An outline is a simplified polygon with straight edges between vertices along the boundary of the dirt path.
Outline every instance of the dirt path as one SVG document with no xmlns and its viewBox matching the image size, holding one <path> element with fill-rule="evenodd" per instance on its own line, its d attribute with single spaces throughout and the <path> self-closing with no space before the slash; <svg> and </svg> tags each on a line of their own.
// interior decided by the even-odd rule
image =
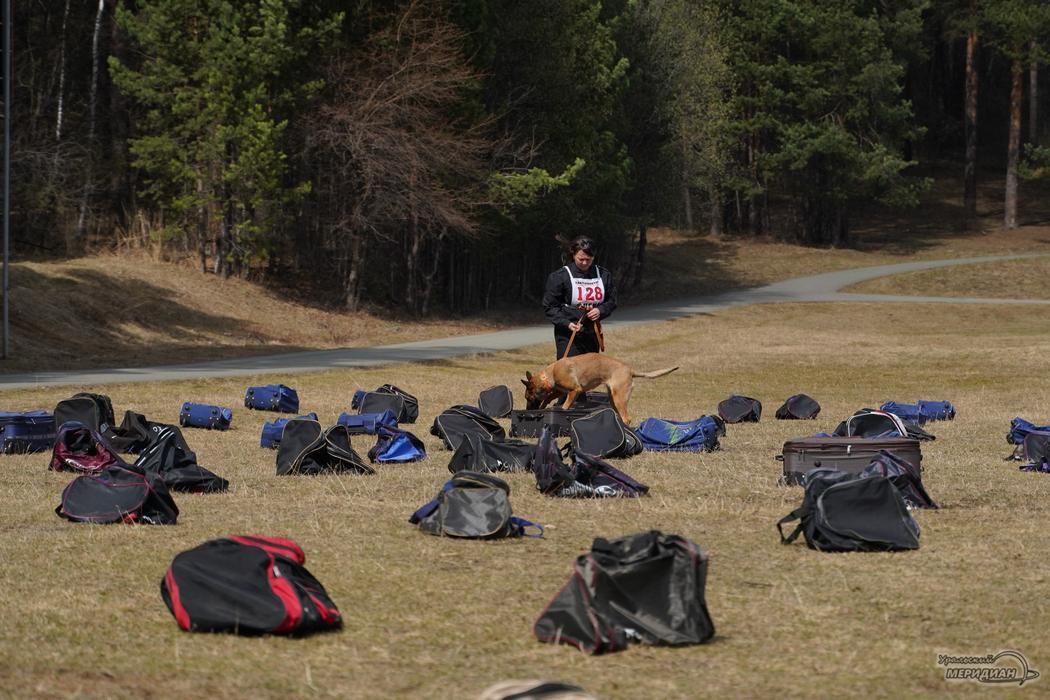
<svg viewBox="0 0 1050 700">
<path fill-rule="evenodd" d="M 244 376 L 276 373 L 287 374 L 422 361 L 510 350 L 551 341 L 550 325 L 543 324 L 501 331 L 370 347 L 300 352 L 178 365 L 102 370 L 23 373 L 0 376 L 0 390 L 49 386 L 98 384 Z M 752 288 L 636 307 L 619 312 L 605 326 L 609 331 L 691 316 L 733 307 L 757 304 L 840 301 L 1029 304 L 1049 304 L 1050 300 L 1022 300 L 843 293 L 838 290 L 867 280 L 933 268 L 1034 257 L 1030 254 L 929 261 L 919 261 L 846 270 L 802 277 Z"/>
</svg>

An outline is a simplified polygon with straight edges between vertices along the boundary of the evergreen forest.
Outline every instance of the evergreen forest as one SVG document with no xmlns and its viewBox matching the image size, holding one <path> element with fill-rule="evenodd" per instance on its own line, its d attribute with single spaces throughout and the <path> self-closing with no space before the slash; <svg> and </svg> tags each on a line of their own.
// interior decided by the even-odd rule
<svg viewBox="0 0 1050 700">
<path fill-rule="evenodd" d="M 372 303 L 419 315 L 474 312 L 537 298 L 560 257 L 556 237 L 592 236 L 624 291 L 646 275 L 647 230 L 664 225 L 714 236 L 747 236 L 819 247 L 849 247 L 852 215 L 872 204 L 903 210 L 917 205 L 935 163 L 958 169 L 966 216 L 975 217 L 978 178 L 991 171 L 1004 181 L 1002 227 L 1018 227 L 1018 180 L 1043 178 L 1050 167 L 1050 102 L 1047 78 L 1050 3 L 1041 0 L 261 0 L 18 0 L 11 24 L 11 248 L 23 256 L 69 256 L 143 237 L 210 275 L 302 282 L 329 305 L 353 311 Z"/>
</svg>

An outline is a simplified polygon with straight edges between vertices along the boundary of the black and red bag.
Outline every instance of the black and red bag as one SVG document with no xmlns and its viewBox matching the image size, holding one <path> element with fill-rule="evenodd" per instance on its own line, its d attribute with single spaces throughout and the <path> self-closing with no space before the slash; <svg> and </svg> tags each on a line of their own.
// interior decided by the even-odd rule
<svg viewBox="0 0 1050 700">
<path fill-rule="evenodd" d="M 297 544 L 288 539 L 250 536 L 233 536 L 206 542 L 175 557 L 160 584 L 161 596 L 182 630 L 198 632 L 229 632 L 242 635 L 273 634 L 301 634 L 342 628 L 341 615 L 323 587 L 304 566 L 305 554 Z"/>
<path fill-rule="evenodd" d="M 157 474 L 133 465 L 121 464 L 106 467 L 97 473 L 78 476 L 63 491 L 61 503 L 55 510 L 56 514 L 71 521 L 104 524 L 131 522 L 155 524 L 176 524 L 179 510 L 162 478 Z"/>
</svg>

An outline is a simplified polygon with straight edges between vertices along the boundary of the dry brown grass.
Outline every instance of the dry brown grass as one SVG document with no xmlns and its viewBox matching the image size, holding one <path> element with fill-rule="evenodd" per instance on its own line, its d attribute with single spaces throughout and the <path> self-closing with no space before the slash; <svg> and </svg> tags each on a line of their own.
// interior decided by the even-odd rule
<svg viewBox="0 0 1050 700">
<path fill-rule="evenodd" d="M 1050 257 L 1039 257 L 925 270 L 872 280 L 845 288 L 847 292 L 879 294 L 902 294 L 940 297 L 1050 300 Z"/>
<path fill-rule="evenodd" d="M 496 355 L 355 371 L 172 383 L 53 388 L 4 392 L 5 409 L 48 408 L 80 388 L 108 393 L 119 411 L 133 409 L 155 420 L 174 421 L 184 399 L 233 407 L 232 431 L 185 431 L 202 464 L 231 480 L 229 494 L 204 496 L 175 495 L 182 512 L 177 526 L 85 526 L 61 522 L 52 511 L 69 476 L 47 472 L 44 455 L 4 456 L 0 479 L 2 655 L 0 678 L 6 697 L 158 698 L 215 697 L 471 698 L 496 679 L 538 676 L 582 685 L 603 698 L 797 698 L 978 696 L 989 691 L 973 683 L 947 683 L 935 654 L 981 654 L 1016 648 L 1045 676 L 1016 693 L 1044 693 L 1050 668 L 1050 617 L 1043 592 L 1050 573 L 1050 544 L 1045 536 L 1050 476 L 1018 473 L 1004 438 L 1011 417 L 1050 422 L 1044 359 L 1050 351 L 1050 318 L 1044 313 L 1019 314 L 1013 306 L 806 304 L 741 308 L 609 335 L 610 352 L 641 370 L 680 364 L 680 371 L 654 381 L 640 380 L 631 402 L 634 415 L 686 419 L 713 412 L 718 400 L 737 392 L 763 400 L 765 415 L 759 424 L 730 426 L 721 451 L 710 454 L 645 453 L 617 465 L 653 489 L 645 500 L 560 501 L 539 496 L 530 475 L 508 475 L 516 515 L 547 525 L 546 538 L 491 542 L 456 541 L 423 535 L 405 521 L 446 480 L 448 455 L 427 431 L 435 415 L 452 403 L 474 403 L 479 389 L 502 382 L 515 388 L 525 369 L 540 367 L 554 353 L 549 344 Z M 884 554 L 826 554 L 780 545 L 773 523 L 798 505 L 802 491 L 776 487 L 781 466 L 773 459 L 786 439 L 825 430 L 864 405 L 921 399 L 951 400 L 960 411 L 955 421 L 930 425 L 938 440 L 924 445 L 925 484 L 942 510 L 918 513 L 923 543 L 917 552 Z M 654 528 L 694 539 L 711 554 L 707 599 L 718 633 L 712 644 L 686 648 L 637 648 L 597 658 L 535 641 L 530 625 L 569 576 L 573 558 L 587 551 L 594 536 L 612 537 Z M 289 537 L 304 546 L 309 568 L 325 585 L 347 620 L 344 631 L 297 640 L 188 634 L 179 630 L 158 596 L 159 579 L 175 554 L 214 537 L 242 533 Z M 420 463 L 380 466 L 375 477 L 275 477 L 274 453 L 257 447 L 262 422 L 275 416 L 240 408 L 246 385 L 281 381 L 298 388 L 304 410 L 316 410 L 328 424 L 348 407 L 353 390 L 393 382 L 420 397 L 421 420 L 410 428 L 427 442 L 429 457 Z M 823 404 L 819 420 L 803 423 L 773 420 L 782 399 L 802 390 Z M 355 445 L 363 454 L 371 442 L 359 437 Z"/>
<path fill-rule="evenodd" d="M 570 502 L 540 496 L 530 475 L 508 475 L 515 514 L 547 526 L 546 538 L 491 542 L 452 541 L 423 535 L 405 521 L 446 480 L 448 454 L 427 431 L 435 415 L 453 403 L 474 403 L 479 389 L 503 382 L 518 392 L 518 378 L 552 358 L 551 344 L 505 353 L 375 369 L 280 376 L 5 391 L 4 410 L 50 409 L 77 390 L 107 393 L 117 407 L 173 423 L 185 399 L 230 406 L 236 414 L 231 432 L 185 431 L 202 465 L 231 480 L 227 495 L 175 496 L 182 513 L 177 526 L 90 526 L 65 523 L 52 512 L 70 476 L 47 472 L 45 455 L 0 455 L 0 613 L 0 696 L 45 698 L 473 698 L 490 682 L 512 677 L 540 677 L 580 684 L 605 699 L 924 697 L 1044 694 L 1050 672 L 1050 617 L 1043 592 L 1050 577 L 1050 544 L 1045 536 L 1050 477 L 1018 472 L 1003 438 L 1013 416 L 1050 424 L 1050 390 L 1043 378 L 1050 345 L 1050 316 L 1043 311 L 1001 305 L 800 304 L 741 308 L 608 335 L 610 353 L 641 370 L 679 364 L 680 371 L 654 381 L 640 380 L 631 402 L 636 417 L 696 418 L 733 392 L 763 400 L 766 414 L 759 424 L 730 426 L 721 451 L 706 455 L 645 453 L 617 465 L 652 488 L 648 499 Z M 16 264 L 13 276 L 13 357 L 4 372 L 162 363 L 294 350 L 373 344 L 472 332 L 487 324 L 539 322 L 538 314 L 509 319 L 439 319 L 427 322 L 334 313 L 283 301 L 252 286 L 141 258 L 101 256 L 80 261 Z M 801 502 L 801 489 L 776 487 L 781 466 L 773 459 L 787 439 L 826 430 L 860 407 L 920 399 L 951 400 L 960 411 L 955 421 L 930 425 L 938 440 L 923 445 L 926 488 L 943 509 L 919 514 L 922 547 L 913 553 L 826 555 L 780 544 L 773 524 Z M 639 648 L 597 658 L 535 641 L 530 625 L 569 576 L 573 558 L 589 550 L 591 540 L 655 528 L 694 539 L 711 554 L 707 599 L 718 633 L 709 645 L 677 649 Z M 1050 251 L 1045 220 L 1008 234 L 995 227 L 994 201 L 977 229 L 958 226 L 958 203 L 936 189 L 926 207 L 903 220 L 861 219 L 852 251 L 807 250 L 777 243 L 654 232 L 651 261 L 663 274 L 637 291 L 628 304 L 715 291 L 832 270 L 910 260 Z M 159 580 L 176 552 L 231 533 L 279 536 L 296 540 L 345 616 L 344 631 L 296 640 L 181 633 L 159 597 Z M 429 457 L 420 463 L 381 466 L 373 477 L 275 477 L 275 453 L 257 447 L 261 426 L 275 415 L 240 408 L 246 385 L 281 381 L 299 389 L 303 407 L 330 423 L 349 406 L 353 391 L 392 382 L 419 396 L 422 415 L 411 429 L 427 442 Z M 864 291 L 975 296 L 1046 297 L 1040 261 L 941 270 L 864 286 Z M 986 654 L 1005 649 L 1019 650 L 1044 677 L 1013 692 L 945 681 L 935 654 Z M 781 401 L 797 391 L 813 395 L 824 407 L 817 421 L 798 423 L 772 419 Z"/>
</svg>

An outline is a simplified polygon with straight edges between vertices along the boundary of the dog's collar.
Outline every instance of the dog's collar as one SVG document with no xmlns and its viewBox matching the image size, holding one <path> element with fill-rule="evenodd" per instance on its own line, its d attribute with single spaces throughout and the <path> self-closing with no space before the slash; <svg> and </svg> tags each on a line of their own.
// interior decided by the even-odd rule
<svg viewBox="0 0 1050 700">
<path fill-rule="evenodd" d="M 542 382 L 543 382 L 545 389 L 549 392 L 551 391 L 551 387 L 548 383 L 546 375 L 544 372 L 541 372 L 540 377 Z"/>
</svg>

